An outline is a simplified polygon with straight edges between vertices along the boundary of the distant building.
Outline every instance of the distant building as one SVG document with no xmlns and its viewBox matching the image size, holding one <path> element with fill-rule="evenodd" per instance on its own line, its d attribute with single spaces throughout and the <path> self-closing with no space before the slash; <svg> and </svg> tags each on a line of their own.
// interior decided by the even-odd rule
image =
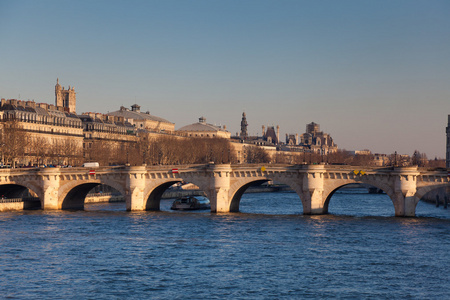
<svg viewBox="0 0 450 300">
<path fill-rule="evenodd" d="M 137 129 L 144 129 L 148 131 L 157 132 L 172 133 L 174 132 L 175 124 L 164 119 L 150 114 L 148 111 L 143 114 L 140 110 L 140 106 L 136 104 L 131 106 L 131 110 L 122 106 L 120 108 L 118 111 L 111 112 L 106 115 L 121 117 L 127 122 L 131 124 L 136 126 Z"/>
<path fill-rule="evenodd" d="M 311 152 L 322 154 L 327 154 L 337 152 L 338 148 L 329 134 L 320 131 L 320 125 L 316 123 L 312 122 L 306 126 L 306 133 L 302 134 L 300 138 L 301 138 L 300 146 L 304 147 L 306 149 L 310 149 Z"/>
<path fill-rule="evenodd" d="M 350 154 L 355 155 L 370 155 L 372 154 L 370 150 L 366 149 L 362 150 L 359 150 L 349 151 Z"/>
<path fill-rule="evenodd" d="M 297 134 L 286 134 L 286 145 L 293 146 L 295 146 L 299 144 L 299 135 Z"/>
<path fill-rule="evenodd" d="M 387 166 L 391 163 L 390 159 L 386 154 L 382 154 L 376 153 L 375 152 L 373 160 L 373 164 L 376 166 L 382 167 Z"/>
<path fill-rule="evenodd" d="M 0 131 L 11 121 L 18 121 L 18 125 L 26 132 L 26 144 L 23 156 L 13 159 L 19 164 L 28 165 L 35 164 L 68 163 L 69 157 L 68 153 L 77 153 L 79 159 L 89 159 L 86 155 L 96 141 L 106 141 L 113 145 L 121 146 L 138 142 L 136 123 L 146 125 L 145 120 L 150 120 L 159 124 L 159 128 L 165 128 L 167 122 L 170 130 L 173 131 L 174 124 L 159 118 L 143 117 L 133 124 L 127 121 L 123 116 L 105 115 L 97 113 L 85 113 L 81 115 L 76 115 L 76 96 L 74 87 L 66 89 L 59 84 L 58 78 L 55 89 L 55 104 L 37 103 L 33 101 L 23 101 L 15 99 L 1 99 L 0 108 Z M 70 160 L 78 159 L 71 154 Z"/>
<path fill-rule="evenodd" d="M 5 123 L 13 120 L 18 121 L 20 127 L 27 132 L 26 141 L 26 145 L 23 150 L 27 158 L 16 158 L 18 163 L 25 165 L 32 163 L 47 163 L 40 160 L 39 158 L 50 149 L 55 149 L 62 152 L 58 152 L 61 156 L 64 148 L 70 147 L 81 149 L 83 141 L 83 128 L 82 121 L 73 113 L 67 108 L 50 104 L 40 103 L 36 103 L 33 101 L 24 101 L 13 99 L 1 99 L 0 110 L 0 130 L 4 127 Z M 53 152 L 54 156 L 58 154 Z"/>
<path fill-rule="evenodd" d="M 222 127 L 206 123 L 206 118 L 200 117 L 198 123 L 194 123 L 183 127 L 177 130 L 177 133 L 183 136 L 197 138 L 212 138 L 216 137 L 229 139 L 231 136 L 230 132 L 227 131 L 225 126 Z"/>
<path fill-rule="evenodd" d="M 266 131 L 264 125 L 262 126 L 263 140 L 266 141 L 272 144 L 277 144 L 280 142 L 279 139 L 279 130 L 280 128 L 277 124 L 276 128 L 276 132 L 274 126 L 268 126 Z"/>
</svg>

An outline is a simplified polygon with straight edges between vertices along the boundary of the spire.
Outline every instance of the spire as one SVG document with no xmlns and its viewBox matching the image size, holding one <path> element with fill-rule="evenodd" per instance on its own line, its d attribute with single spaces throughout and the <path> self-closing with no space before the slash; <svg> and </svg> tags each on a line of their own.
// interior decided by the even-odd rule
<svg viewBox="0 0 450 300">
<path fill-rule="evenodd" d="M 248 135 L 247 129 L 248 125 L 247 121 L 246 120 L 246 115 L 244 111 L 242 115 L 241 128 L 240 138 L 244 140 L 247 139 Z"/>
</svg>

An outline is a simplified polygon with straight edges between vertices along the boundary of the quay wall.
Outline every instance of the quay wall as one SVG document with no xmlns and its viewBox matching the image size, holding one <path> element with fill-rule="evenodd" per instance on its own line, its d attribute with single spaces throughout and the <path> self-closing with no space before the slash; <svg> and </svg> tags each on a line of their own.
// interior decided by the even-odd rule
<svg viewBox="0 0 450 300">
<path fill-rule="evenodd" d="M 18 199 L 1 199 L 0 202 L 0 212 L 11 211 L 16 211 L 32 209 L 37 209 L 41 207 L 41 205 L 39 199 L 27 200 L 25 200 L 21 198 L 16 198 Z"/>
</svg>

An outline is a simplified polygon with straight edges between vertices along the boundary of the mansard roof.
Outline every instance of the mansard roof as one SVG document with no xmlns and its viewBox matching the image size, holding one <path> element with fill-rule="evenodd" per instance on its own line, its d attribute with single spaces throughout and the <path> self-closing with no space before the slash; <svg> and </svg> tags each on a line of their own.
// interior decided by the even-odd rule
<svg viewBox="0 0 450 300">
<path fill-rule="evenodd" d="M 87 115 L 83 114 L 78 116 L 82 121 L 84 123 L 97 123 L 102 124 L 113 125 L 129 127 L 134 127 L 132 124 L 126 121 L 122 123 L 123 122 L 115 122 L 111 120 L 104 120 Z"/>
<path fill-rule="evenodd" d="M 117 116 L 121 116 L 125 118 L 125 119 L 142 120 L 148 120 L 173 124 L 175 124 L 167 120 L 150 114 L 149 112 L 145 113 L 141 113 L 136 107 L 140 107 L 135 104 L 133 107 L 134 110 L 132 111 L 124 107 L 120 107 L 122 108 L 118 111 L 110 112 L 106 115 Z"/>
<path fill-rule="evenodd" d="M 21 105 L 17 105 L 10 103 L 12 101 L 5 102 L 0 108 L 1 111 L 11 111 L 24 112 L 36 114 L 42 116 L 51 116 L 55 117 L 68 118 L 79 119 L 77 115 L 73 113 L 66 111 L 62 111 L 55 109 L 48 109 L 41 107 L 37 105 L 34 105 L 34 107 L 26 105 L 26 106 Z"/>
</svg>

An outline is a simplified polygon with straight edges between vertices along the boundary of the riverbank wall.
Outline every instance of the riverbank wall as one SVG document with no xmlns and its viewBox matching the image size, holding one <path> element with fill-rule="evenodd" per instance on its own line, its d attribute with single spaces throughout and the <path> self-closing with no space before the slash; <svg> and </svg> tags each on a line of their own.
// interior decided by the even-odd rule
<svg viewBox="0 0 450 300">
<path fill-rule="evenodd" d="M 41 206 L 40 200 L 38 198 L 34 198 L 28 199 L 16 198 L 18 199 L 0 199 L 0 212 L 13 211 L 27 210 L 34 209 L 39 209 Z"/>
</svg>

